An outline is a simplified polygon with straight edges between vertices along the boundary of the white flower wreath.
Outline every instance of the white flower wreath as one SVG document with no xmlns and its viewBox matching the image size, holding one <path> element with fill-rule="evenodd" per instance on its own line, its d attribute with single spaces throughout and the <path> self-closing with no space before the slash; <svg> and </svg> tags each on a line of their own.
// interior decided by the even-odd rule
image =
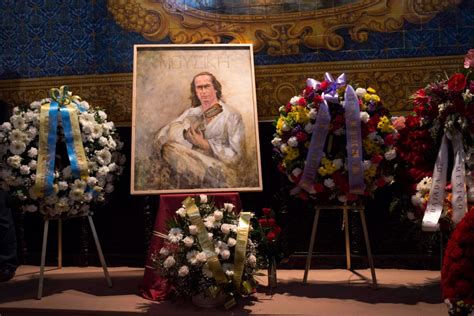
<svg viewBox="0 0 474 316">
<path fill-rule="evenodd" d="M 2 190 L 10 192 L 10 196 L 17 201 L 24 212 L 34 212 L 39 211 L 47 217 L 64 216 L 80 216 L 90 214 L 90 203 L 104 202 L 108 194 L 114 192 L 114 181 L 122 174 L 125 157 L 120 151 L 123 145 L 118 136 L 113 122 L 107 121 L 107 116 L 105 112 L 97 108 L 93 108 L 85 101 L 76 100 L 75 106 L 82 111 L 77 111 L 81 135 L 88 168 L 88 175 L 80 179 L 74 178 L 65 148 L 65 137 L 63 133 L 63 125 L 60 114 L 58 118 L 57 149 L 55 156 L 54 176 L 52 180 L 52 193 L 40 198 L 35 192 L 34 187 L 38 162 L 38 157 L 40 122 L 40 109 L 43 104 L 51 103 L 51 99 L 32 102 L 29 106 L 15 107 L 9 121 L 0 125 L 0 185 Z"/>
</svg>

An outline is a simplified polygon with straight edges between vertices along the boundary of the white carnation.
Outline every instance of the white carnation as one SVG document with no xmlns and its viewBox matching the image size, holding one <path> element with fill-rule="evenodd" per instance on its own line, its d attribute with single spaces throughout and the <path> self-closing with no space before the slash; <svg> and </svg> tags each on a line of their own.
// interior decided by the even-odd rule
<svg viewBox="0 0 474 316">
<path fill-rule="evenodd" d="M 230 247 L 234 247 L 236 244 L 236 239 L 232 238 L 229 238 L 227 241 L 227 245 Z"/>
<path fill-rule="evenodd" d="M 31 103 L 29 104 L 31 105 L 29 105 L 31 109 L 36 110 L 34 109 L 39 109 L 41 107 L 41 103 L 39 101 L 35 101 Z"/>
<path fill-rule="evenodd" d="M 198 226 L 192 225 L 189 226 L 189 231 L 191 235 L 197 235 L 198 232 L 197 227 Z"/>
<path fill-rule="evenodd" d="M 20 168 L 21 164 L 21 162 L 22 158 L 20 156 L 16 155 L 15 155 L 7 158 L 7 164 L 16 169 Z"/>
<path fill-rule="evenodd" d="M 289 138 L 288 141 L 288 145 L 292 147 L 297 147 L 298 145 L 298 141 L 296 137 L 294 136 L 293 136 Z"/>
<path fill-rule="evenodd" d="M 314 124 L 308 123 L 307 123 L 304 128 L 305 132 L 309 134 L 311 134 L 313 132 Z"/>
<path fill-rule="evenodd" d="M 364 111 L 360 112 L 360 118 L 362 122 L 367 123 L 369 121 L 370 117 L 369 113 L 368 113 Z"/>
<path fill-rule="evenodd" d="M 257 260 L 256 256 L 252 254 L 253 255 L 250 255 L 247 259 L 247 261 L 251 267 L 256 267 L 257 261 Z"/>
<path fill-rule="evenodd" d="M 58 183 L 58 187 L 60 191 L 65 190 L 68 188 L 68 183 L 65 181 L 59 181 Z"/>
<path fill-rule="evenodd" d="M 396 153 L 395 149 L 392 149 L 388 151 L 384 154 L 385 158 L 389 161 L 392 160 L 396 158 Z"/>
<path fill-rule="evenodd" d="M 10 131 L 12 127 L 10 122 L 5 122 L 1 125 L 0 126 L 0 130 L 5 131 Z"/>
<path fill-rule="evenodd" d="M 26 212 L 28 212 L 33 213 L 31 212 L 36 212 L 38 208 L 37 207 L 37 206 L 32 204 L 28 204 L 28 205 L 23 206 L 23 210 Z"/>
<path fill-rule="evenodd" d="M 274 147 L 279 147 L 282 143 L 282 139 L 279 137 L 275 137 L 271 142 Z"/>
<path fill-rule="evenodd" d="M 183 231 L 179 228 L 171 228 L 168 234 L 168 240 L 172 243 L 178 243 L 183 237 Z"/>
<path fill-rule="evenodd" d="M 109 165 L 111 162 L 112 156 L 111 152 L 107 149 L 104 148 L 104 149 L 97 151 L 95 151 L 96 156 L 95 157 L 97 162 L 101 165 Z"/>
<path fill-rule="evenodd" d="M 184 218 L 186 216 L 186 212 L 185 208 L 182 207 L 180 208 L 176 211 L 177 216 L 178 214 L 179 216 Z"/>
<path fill-rule="evenodd" d="M 293 105 L 297 105 L 299 100 L 300 100 L 301 97 L 299 96 L 295 96 L 290 99 L 290 103 Z"/>
<path fill-rule="evenodd" d="M 233 209 L 236 207 L 231 203 L 224 203 L 224 209 L 225 211 L 231 213 L 229 212 L 233 212 Z"/>
<path fill-rule="evenodd" d="M 180 267 L 178 271 L 178 275 L 181 277 L 183 277 L 189 274 L 189 268 L 186 266 L 184 265 Z"/>
<path fill-rule="evenodd" d="M 315 109 L 311 109 L 308 114 L 309 118 L 314 120 L 315 118 L 316 120 L 317 115 L 317 111 Z"/>
<path fill-rule="evenodd" d="M 224 250 L 220 252 L 220 255 L 223 260 L 225 260 L 229 258 L 230 256 L 230 251 L 228 250 Z"/>
<path fill-rule="evenodd" d="M 24 175 L 28 175 L 30 172 L 30 167 L 26 165 L 21 165 L 20 170 L 20 174 Z"/>
<path fill-rule="evenodd" d="M 164 260 L 163 264 L 164 268 L 168 269 L 172 267 L 176 262 L 173 256 L 169 256 Z"/>
<path fill-rule="evenodd" d="M 216 221 L 219 221 L 223 219 L 223 212 L 218 210 L 215 210 L 213 214 Z"/>
<path fill-rule="evenodd" d="M 162 247 L 159 252 L 160 254 L 160 255 L 164 256 L 168 256 L 170 252 L 168 248 L 164 247 Z"/>
<path fill-rule="evenodd" d="M 207 195 L 201 194 L 199 196 L 201 204 L 202 203 L 207 203 L 208 201 Z"/>
<path fill-rule="evenodd" d="M 107 114 L 103 111 L 99 110 L 98 113 L 99 117 L 103 120 L 106 120 L 107 118 Z"/>
<path fill-rule="evenodd" d="M 104 147 L 109 144 L 108 143 L 108 142 L 107 138 L 106 138 L 102 136 L 102 137 L 99 138 L 98 142 L 100 146 Z"/>
<path fill-rule="evenodd" d="M 335 184 L 333 180 L 334 179 L 328 178 L 324 180 L 324 186 L 325 186 L 331 189 L 332 188 L 336 185 Z"/>
<path fill-rule="evenodd" d="M 194 238 L 190 236 L 188 236 L 183 239 L 183 244 L 184 242 L 185 246 L 189 248 L 190 247 L 194 244 Z"/>
<path fill-rule="evenodd" d="M 363 97 L 367 92 L 366 89 L 362 88 L 358 87 L 360 88 L 357 88 L 355 92 L 357 93 L 355 94 L 359 97 Z"/>
</svg>

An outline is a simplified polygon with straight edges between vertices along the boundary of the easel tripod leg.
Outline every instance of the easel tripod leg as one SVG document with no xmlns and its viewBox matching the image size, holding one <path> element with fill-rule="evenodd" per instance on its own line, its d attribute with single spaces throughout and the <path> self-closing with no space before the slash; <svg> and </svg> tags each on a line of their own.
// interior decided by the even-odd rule
<svg viewBox="0 0 474 316">
<path fill-rule="evenodd" d="M 351 256 L 349 234 L 349 229 L 348 212 L 348 208 L 344 206 L 343 211 L 343 218 L 344 224 L 345 238 L 346 258 L 346 264 L 347 270 L 351 270 Z"/>
<path fill-rule="evenodd" d="M 37 299 L 39 300 L 42 298 L 43 288 L 44 272 L 47 243 L 48 232 L 49 224 L 49 220 L 45 220 L 44 223 L 43 242 L 42 246 L 41 261 L 40 269 L 39 282 L 38 292 Z"/>
<path fill-rule="evenodd" d="M 374 288 L 375 287 L 377 287 L 377 282 L 374 265 L 369 238 L 368 233 L 365 217 L 365 213 L 363 209 L 361 209 L 359 213 L 360 213 L 361 221 L 362 223 L 364 236 L 366 247 L 368 258 L 369 263 L 371 271 L 372 279 Z"/>
<path fill-rule="evenodd" d="M 109 287 L 112 287 L 112 282 L 107 268 L 103 254 L 98 238 L 94 224 L 91 216 L 89 214 L 88 218 L 91 228 L 95 242 L 96 246 L 99 256 L 100 261 L 102 265 L 104 273 L 107 283 Z"/>
<path fill-rule="evenodd" d="M 307 283 L 307 280 L 308 274 L 311 264 L 312 255 L 314 247 L 317 230 L 317 226 L 319 218 L 320 210 L 319 208 L 316 208 L 316 211 L 313 224 L 312 231 L 309 248 L 307 256 L 305 270 L 304 274 L 303 283 Z"/>
</svg>

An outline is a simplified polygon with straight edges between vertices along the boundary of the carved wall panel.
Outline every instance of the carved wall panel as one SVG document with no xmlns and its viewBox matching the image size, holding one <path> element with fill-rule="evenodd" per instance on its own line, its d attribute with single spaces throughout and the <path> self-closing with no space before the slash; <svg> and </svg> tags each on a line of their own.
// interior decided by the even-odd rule
<svg viewBox="0 0 474 316">
<path fill-rule="evenodd" d="M 322 48 L 334 51 L 342 49 L 346 41 L 337 31 L 347 31 L 351 40 L 359 43 L 367 41 L 370 31 L 381 32 L 394 32 L 403 28 L 405 21 L 417 24 L 425 23 L 434 17 L 437 13 L 457 4 L 457 0 L 410 0 L 400 1 L 378 0 L 296 1 L 268 0 L 240 1 L 205 1 L 163 0 L 159 1 L 145 0 L 119 1 L 108 0 L 107 6 L 117 23 L 126 30 L 140 33 L 146 38 L 153 41 L 159 41 L 168 37 L 174 43 L 180 44 L 195 43 L 253 43 L 255 53 L 264 50 L 271 56 L 277 56 L 298 54 L 301 47 L 316 49 Z"/>
<path fill-rule="evenodd" d="M 306 64 L 293 64 L 269 66 L 257 66 L 255 70 L 256 76 L 257 100 L 259 119 L 266 120 L 275 118 L 278 114 L 278 107 L 288 102 L 291 97 L 297 94 L 304 88 L 306 78 L 310 77 L 321 80 L 326 70 L 336 76 L 345 71 L 351 83 L 376 89 L 387 107 L 394 113 L 404 113 L 410 110 L 409 96 L 418 89 L 445 73 L 451 74 L 462 66 L 464 56 L 448 56 L 446 57 L 401 59 L 366 61 L 352 61 Z M 0 82 L 0 99 L 12 104 L 27 103 L 47 97 L 50 88 L 62 85 L 69 85 L 72 92 L 80 96 L 94 106 L 99 106 L 106 109 L 110 119 L 120 125 L 130 125 L 131 119 L 132 89 L 132 73 L 108 75 L 95 75 L 30 79 L 4 80 Z"/>
</svg>

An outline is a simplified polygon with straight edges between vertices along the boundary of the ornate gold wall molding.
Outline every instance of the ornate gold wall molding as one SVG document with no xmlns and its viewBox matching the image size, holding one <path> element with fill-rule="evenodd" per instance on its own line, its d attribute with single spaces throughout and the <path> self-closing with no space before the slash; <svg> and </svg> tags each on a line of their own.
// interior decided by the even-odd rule
<svg viewBox="0 0 474 316">
<path fill-rule="evenodd" d="M 246 10 L 261 9 L 266 13 L 242 14 L 212 13 L 189 5 L 183 0 L 136 0 L 126 1 L 108 0 L 107 6 L 118 24 L 126 30 L 140 33 L 149 40 L 156 41 L 169 37 L 173 43 L 181 44 L 194 43 L 221 43 L 230 40 L 231 43 L 253 43 L 255 52 L 265 49 L 272 56 L 298 54 L 301 46 L 316 49 L 340 50 L 344 45 L 344 38 L 335 32 L 346 29 L 354 42 L 366 42 L 370 31 L 383 32 L 393 32 L 402 29 L 405 21 L 417 24 L 425 23 L 434 17 L 437 13 L 457 4 L 459 0 L 361 0 L 346 4 L 320 9 L 311 9 L 294 12 L 285 12 L 282 1 L 257 1 L 247 5 Z M 231 6 L 246 5 L 237 1 Z"/>
<path fill-rule="evenodd" d="M 279 65 L 271 66 L 257 66 L 255 70 L 256 76 L 257 102 L 259 119 L 264 120 L 272 119 L 278 115 L 278 107 L 288 102 L 291 97 L 298 94 L 304 87 L 306 78 L 322 79 L 324 72 L 330 72 L 335 76 L 343 72 L 347 74 L 351 84 L 355 83 L 365 87 L 370 86 L 377 90 L 387 107 L 394 113 L 405 113 L 411 109 L 408 99 L 411 94 L 445 72 L 449 74 L 461 68 L 465 56 L 445 56 L 447 57 L 357 61 L 349 61 L 325 63 Z M 110 119 L 120 125 L 131 125 L 132 89 L 132 73 L 123 74 L 75 76 L 69 77 L 53 77 L 30 79 L 4 80 L 0 81 L 0 99 L 12 104 L 27 103 L 47 97 L 50 88 L 68 84 L 72 92 L 80 96 L 94 106 L 99 106 L 106 109 Z"/>
</svg>

